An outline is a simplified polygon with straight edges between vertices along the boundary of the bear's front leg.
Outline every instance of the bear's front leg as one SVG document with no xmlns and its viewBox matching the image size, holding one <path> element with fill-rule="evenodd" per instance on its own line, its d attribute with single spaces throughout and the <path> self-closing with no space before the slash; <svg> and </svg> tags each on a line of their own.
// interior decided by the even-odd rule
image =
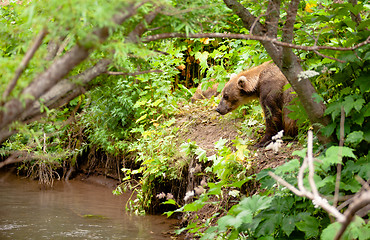
<svg viewBox="0 0 370 240">
<path fill-rule="evenodd" d="M 264 137 L 254 146 L 258 147 L 263 147 L 267 145 L 271 140 L 273 136 L 277 134 L 279 131 L 283 129 L 282 116 L 282 111 L 280 101 L 279 94 L 268 94 L 267 96 L 260 99 L 260 102 L 264 112 L 265 118 L 265 124 L 266 128 Z"/>
</svg>

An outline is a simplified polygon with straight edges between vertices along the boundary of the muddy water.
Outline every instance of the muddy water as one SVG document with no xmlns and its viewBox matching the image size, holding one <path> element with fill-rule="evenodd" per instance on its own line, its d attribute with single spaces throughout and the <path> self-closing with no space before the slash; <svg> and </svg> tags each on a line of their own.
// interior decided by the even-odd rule
<svg viewBox="0 0 370 240">
<path fill-rule="evenodd" d="M 169 235 L 164 233 L 170 231 L 170 226 L 174 222 L 161 216 L 146 216 L 142 217 L 129 215 L 124 212 L 124 206 L 127 196 L 114 196 L 109 188 L 94 185 L 78 181 L 70 181 L 68 182 L 56 181 L 53 190 L 41 190 L 37 182 L 17 177 L 11 174 L 0 173 L 0 239 L 170 239 Z"/>
</svg>

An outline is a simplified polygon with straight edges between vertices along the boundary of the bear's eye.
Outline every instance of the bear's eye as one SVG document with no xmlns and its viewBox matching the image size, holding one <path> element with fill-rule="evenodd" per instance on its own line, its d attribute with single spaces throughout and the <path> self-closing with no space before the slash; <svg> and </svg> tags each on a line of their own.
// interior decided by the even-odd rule
<svg viewBox="0 0 370 240">
<path fill-rule="evenodd" d="M 229 96 L 226 94 L 224 94 L 223 98 L 226 100 L 228 100 Z"/>
</svg>

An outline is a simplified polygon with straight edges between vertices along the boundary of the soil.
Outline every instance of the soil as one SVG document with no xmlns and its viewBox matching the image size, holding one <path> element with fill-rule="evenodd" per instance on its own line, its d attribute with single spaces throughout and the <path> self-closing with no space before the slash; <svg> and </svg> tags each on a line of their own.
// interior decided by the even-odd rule
<svg viewBox="0 0 370 240">
<path fill-rule="evenodd" d="M 277 167 L 292 159 L 292 152 L 300 148 L 298 141 L 284 141 L 279 151 L 275 153 L 274 151 L 263 148 L 257 148 L 253 146 L 263 136 L 264 130 L 264 126 L 260 129 L 256 130 L 255 134 L 247 135 L 241 131 L 241 126 L 244 121 L 248 120 L 246 116 L 237 117 L 235 114 L 229 114 L 222 116 L 215 111 L 216 105 L 213 100 L 202 100 L 194 103 L 185 104 L 181 113 L 176 116 L 177 120 L 177 125 L 180 129 L 181 142 L 190 140 L 195 141 L 198 146 L 207 151 L 207 156 L 213 155 L 215 143 L 221 138 L 228 140 L 229 146 L 232 146 L 232 141 L 237 137 L 243 138 L 244 140 L 249 139 L 249 143 L 248 148 L 251 152 L 253 157 L 251 170 L 251 174 L 259 172 L 264 169 Z M 238 202 L 239 199 L 229 198 L 220 202 L 218 198 L 214 200 L 219 204 L 213 205 L 205 205 L 202 209 L 195 213 L 191 213 L 182 219 L 182 227 L 184 227 L 193 220 L 200 219 L 204 220 L 209 219 L 211 224 L 215 224 L 218 218 L 224 216 L 225 212 L 219 209 L 228 209 L 233 205 Z M 248 183 L 248 186 L 244 186 L 244 195 L 251 196 L 259 191 L 259 182 L 253 181 Z M 193 234 L 185 233 L 184 239 L 193 239 Z M 217 218 L 210 219 L 216 212 L 221 213 Z M 225 196 L 229 195 L 225 191 Z"/>
<path fill-rule="evenodd" d="M 243 121 L 247 120 L 247 117 L 238 118 L 229 113 L 229 114 L 222 116 L 215 111 L 216 105 L 212 100 L 202 100 L 193 104 L 191 103 L 183 106 L 183 111 L 176 116 L 177 120 L 177 124 L 182 130 L 181 134 L 183 141 L 187 141 L 189 139 L 196 142 L 198 146 L 207 151 L 207 156 L 214 154 L 214 145 L 220 138 L 227 139 L 230 146 L 232 145 L 232 141 L 237 137 L 240 137 L 244 139 L 249 139 L 250 143 L 249 150 L 254 152 L 254 166 L 257 173 L 266 168 L 274 168 L 283 164 L 292 158 L 292 152 L 298 149 L 300 146 L 297 141 L 284 141 L 278 152 L 276 153 L 271 150 L 267 150 L 264 148 L 257 148 L 253 146 L 263 134 L 264 128 L 257 131 L 257 136 L 244 134 L 241 130 L 241 125 Z"/>
</svg>

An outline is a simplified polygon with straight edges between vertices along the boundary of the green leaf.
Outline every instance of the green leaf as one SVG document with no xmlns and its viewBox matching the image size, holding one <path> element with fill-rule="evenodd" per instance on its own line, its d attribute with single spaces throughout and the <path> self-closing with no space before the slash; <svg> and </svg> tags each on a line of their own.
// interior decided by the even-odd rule
<svg viewBox="0 0 370 240">
<path fill-rule="evenodd" d="M 350 233 L 348 238 L 351 239 L 368 240 L 370 235 L 370 223 L 366 223 L 361 217 L 357 216 L 355 216 L 355 220 L 350 224 L 348 228 Z"/>
<path fill-rule="evenodd" d="M 305 233 L 305 237 L 308 238 L 314 238 L 318 236 L 319 234 L 319 220 L 311 216 L 303 216 L 303 220 L 295 224 L 297 228 Z"/>
<path fill-rule="evenodd" d="M 196 158 L 199 159 L 199 160 L 204 162 L 208 160 L 206 154 L 207 152 L 201 148 L 199 147 L 195 150 L 195 154 L 199 157 Z"/>
<path fill-rule="evenodd" d="M 322 232 L 320 239 L 323 240 L 333 240 L 334 237 L 337 233 L 341 227 L 341 224 L 338 222 L 334 222 L 326 227 Z"/>
<path fill-rule="evenodd" d="M 284 233 L 288 236 L 293 232 L 295 228 L 295 225 L 296 217 L 291 215 L 289 216 L 284 217 L 282 223 L 281 222 L 281 227 Z"/>
<path fill-rule="evenodd" d="M 364 117 L 369 117 L 370 115 L 370 103 L 368 103 L 364 108 L 366 109 L 364 113 Z"/>
<path fill-rule="evenodd" d="M 361 178 L 365 179 L 369 179 L 370 177 L 370 156 L 369 154 L 366 156 L 361 158 L 355 162 L 351 160 L 347 161 L 344 167 L 343 172 L 343 177 L 345 177 L 349 179 L 353 178 L 354 173 L 355 174 L 358 174 Z"/>
<path fill-rule="evenodd" d="M 244 183 L 248 181 L 253 180 L 253 178 L 254 177 L 250 176 L 242 180 L 234 182 L 231 184 L 232 187 L 241 188 Z"/>
<path fill-rule="evenodd" d="M 200 62 L 200 66 L 202 67 L 202 71 L 205 71 L 206 68 L 208 68 L 207 60 L 209 55 L 209 52 L 205 51 L 203 52 L 198 52 L 195 54 L 195 58 L 199 60 Z"/>
<path fill-rule="evenodd" d="M 307 153 L 307 149 L 305 148 L 301 150 L 296 150 L 291 154 L 297 156 L 298 156 L 302 158 L 306 157 Z"/>
<path fill-rule="evenodd" d="M 362 99 L 357 99 L 354 104 L 354 107 L 359 113 L 362 107 L 365 102 L 365 100 L 361 98 Z"/>
<path fill-rule="evenodd" d="M 223 217 L 222 217 L 218 220 L 218 224 L 221 231 L 225 231 L 227 228 L 228 227 L 232 227 L 236 229 L 240 227 L 243 224 L 252 222 L 252 215 L 251 211 L 247 210 L 244 210 L 237 214 L 235 217 L 231 215 L 227 215 Z"/>
<path fill-rule="evenodd" d="M 160 103 L 164 101 L 163 99 L 159 99 L 155 101 L 152 105 L 152 106 L 157 107 Z"/>
<path fill-rule="evenodd" d="M 136 124 L 137 123 L 143 120 L 147 117 L 147 114 L 142 115 L 139 119 L 136 120 Z"/>
<path fill-rule="evenodd" d="M 358 192 L 361 188 L 361 185 L 357 180 L 352 178 L 353 179 L 346 180 L 348 181 L 342 182 L 340 184 L 340 188 L 347 191 L 352 191 L 350 192 L 354 193 Z"/>
<path fill-rule="evenodd" d="M 161 204 L 165 204 L 176 205 L 177 207 L 177 204 L 175 200 L 173 199 L 169 199 L 166 201 L 161 203 Z"/>
<path fill-rule="evenodd" d="M 256 234 L 258 237 L 261 236 L 271 235 L 275 230 L 278 225 L 279 227 L 280 222 L 280 218 L 278 215 L 280 214 L 274 214 L 261 223 L 259 225 L 257 229 L 257 234 Z"/>
<path fill-rule="evenodd" d="M 333 133 L 337 125 L 337 124 L 333 122 L 322 128 L 319 130 L 326 136 L 331 136 Z"/>
<path fill-rule="evenodd" d="M 236 211 L 250 210 L 254 216 L 259 212 L 264 209 L 265 209 L 269 208 L 271 204 L 272 198 L 267 197 L 258 195 L 252 195 L 254 196 L 242 199 L 236 209 Z"/>
<path fill-rule="evenodd" d="M 360 217 L 359 216 L 355 216 L 355 218 L 350 224 L 345 231 L 341 239 L 346 240 L 358 239 L 361 240 L 368 240 L 370 235 L 370 223 L 366 224 L 364 220 Z M 332 240 L 333 238 L 337 233 L 341 227 L 341 223 L 336 222 L 331 224 L 326 228 L 324 229 L 321 235 L 321 240 Z"/>
<path fill-rule="evenodd" d="M 329 104 L 326 110 L 325 109 L 325 114 L 327 115 L 331 114 L 332 120 L 334 121 L 337 116 L 340 116 L 341 110 L 341 104 L 340 102 L 337 102 Z"/>
<path fill-rule="evenodd" d="M 370 87 L 370 83 L 368 73 L 363 73 L 360 77 L 356 79 L 355 83 L 359 86 L 361 91 L 363 94 L 368 91 L 369 91 Z M 366 53 L 369 54 L 370 57 L 370 52 Z"/>
<path fill-rule="evenodd" d="M 354 101 L 353 96 L 346 96 L 345 99 L 346 100 L 342 103 L 346 114 L 347 117 L 348 115 L 354 106 Z"/>
<path fill-rule="evenodd" d="M 353 152 L 354 150 L 348 147 L 345 147 L 333 146 L 329 148 L 326 150 L 325 155 L 322 159 L 321 157 L 323 164 L 322 162 L 322 167 L 325 169 L 331 165 L 337 164 L 342 162 L 342 157 L 348 157 L 356 159 L 356 157 Z"/>
<path fill-rule="evenodd" d="M 345 143 L 346 142 L 356 145 L 355 146 L 359 144 L 364 138 L 364 133 L 361 131 L 355 131 L 351 132 L 351 133 L 347 135 Z"/>
<path fill-rule="evenodd" d="M 191 203 L 185 205 L 184 207 L 184 211 L 188 211 L 192 212 L 200 210 L 205 204 L 206 206 L 206 201 L 205 203 L 203 199 L 199 199 Z"/>
<path fill-rule="evenodd" d="M 332 176 L 326 176 L 324 179 L 320 180 L 315 180 L 315 181 L 317 188 L 321 188 L 327 185 L 328 184 L 332 184 L 334 180 L 334 177 Z"/>
<path fill-rule="evenodd" d="M 210 182 L 208 184 L 209 189 L 208 192 L 209 195 L 219 195 L 221 194 L 221 190 L 223 186 L 223 184 L 222 183 L 218 184 L 217 184 Z"/>
<path fill-rule="evenodd" d="M 258 240 L 274 240 L 274 237 L 272 236 L 264 236 L 257 239 Z"/>
<path fill-rule="evenodd" d="M 219 150 L 223 148 L 227 142 L 229 140 L 221 138 L 216 142 L 215 147 L 215 148 Z"/>
<path fill-rule="evenodd" d="M 300 164 L 298 159 L 294 159 L 276 168 L 275 174 L 280 175 L 284 174 L 285 173 L 291 173 L 296 171 L 300 168 Z"/>
<path fill-rule="evenodd" d="M 220 231 L 225 231 L 228 227 L 232 227 L 237 228 L 243 223 L 239 219 L 231 215 L 225 215 L 227 216 L 222 217 L 217 221 Z"/>
</svg>

